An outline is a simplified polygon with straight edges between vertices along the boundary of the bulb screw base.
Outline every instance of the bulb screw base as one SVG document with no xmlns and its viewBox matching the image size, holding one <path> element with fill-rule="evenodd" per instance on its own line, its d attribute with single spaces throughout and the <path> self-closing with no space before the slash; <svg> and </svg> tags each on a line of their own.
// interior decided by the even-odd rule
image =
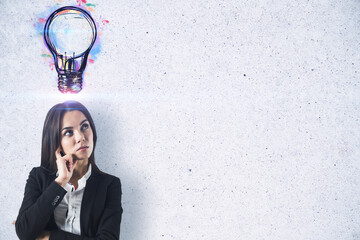
<svg viewBox="0 0 360 240">
<path fill-rule="evenodd" d="M 60 92 L 65 93 L 77 93 L 81 91 L 82 89 L 82 73 L 70 73 L 66 74 L 59 74 L 58 77 L 58 88 Z"/>
</svg>

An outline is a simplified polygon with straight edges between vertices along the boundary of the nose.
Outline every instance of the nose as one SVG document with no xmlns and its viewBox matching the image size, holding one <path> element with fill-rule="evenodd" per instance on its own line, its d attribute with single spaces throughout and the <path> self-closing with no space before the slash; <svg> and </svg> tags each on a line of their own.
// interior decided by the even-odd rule
<svg viewBox="0 0 360 240">
<path fill-rule="evenodd" d="M 85 141 L 85 137 L 84 133 L 83 133 L 80 131 L 75 131 L 75 139 L 77 143 L 80 143 L 81 141 Z"/>
</svg>

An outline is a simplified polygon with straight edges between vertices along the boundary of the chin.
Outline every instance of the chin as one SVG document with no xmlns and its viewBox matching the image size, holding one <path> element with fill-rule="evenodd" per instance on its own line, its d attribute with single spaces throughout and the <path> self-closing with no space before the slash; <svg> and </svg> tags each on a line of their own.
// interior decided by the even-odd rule
<svg viewBox="0 0 360 240">
<path fill-rule="evenodd" d="M 78 161 L 81 161 L 87 158 L 87 156 L 83 155 L 75 155 Z"/>
</svg>

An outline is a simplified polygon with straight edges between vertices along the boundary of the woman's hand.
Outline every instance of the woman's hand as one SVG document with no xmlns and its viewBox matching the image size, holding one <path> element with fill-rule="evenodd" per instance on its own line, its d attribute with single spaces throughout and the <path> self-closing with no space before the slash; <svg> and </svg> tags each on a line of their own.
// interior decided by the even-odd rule
<svg viewBox="0 0 360 240">
<path fill-rule="evenodd" d="M 37 236 L 36 240 L 49 240 L 50 235 L 50 231 L 43 231 Z"/>
<path fill-rule="evenodd" d="M 57 167 L 58 171 L 58 176 L 55 180 L 55 182 L 56 182 L 63 187 L 69 182 L 72 176 L 75 167 L 77 163 L 77 162 L 72 155 L 68 154 L 64 155 L 66 156 L 61 156 L 60 151 L 60 147 L 56 150 L 55 154 L 57 159 L 56 160 Z"/>
</svg>

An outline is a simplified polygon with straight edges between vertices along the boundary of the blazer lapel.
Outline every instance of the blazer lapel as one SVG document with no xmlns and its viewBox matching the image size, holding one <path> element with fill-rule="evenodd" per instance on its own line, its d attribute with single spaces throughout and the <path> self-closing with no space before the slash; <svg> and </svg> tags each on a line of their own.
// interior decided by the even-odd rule
<svg viewBox="0 0 360 240">
<path fill-rule="evenodd" d="M 98 184 L 97 178 L 99 174 L 93 168 L 91 174 L 91 175 L 87 181 L 86 180 L 86 185 L 84 191 L 81 207 L 80 217 L 80 221 L 81 235 L 93 235 L 90 228 L 91 228 L 91 211 L 93 204 L 94 199 L 96 199 L 97 188 Z M 95 230 L 96 232 L 96 229 L 92 229 Z"/>
</svg>

